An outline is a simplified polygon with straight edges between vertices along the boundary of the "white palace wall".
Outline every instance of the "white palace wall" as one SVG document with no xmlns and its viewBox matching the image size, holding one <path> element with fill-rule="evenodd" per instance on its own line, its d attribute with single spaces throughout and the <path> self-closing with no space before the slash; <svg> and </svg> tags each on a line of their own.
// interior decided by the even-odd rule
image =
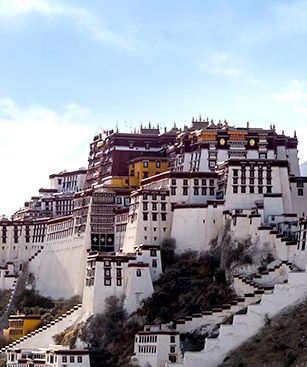
<svg viewBox="0 0 307 367">
<path fill-rule="evenodd" d="M 188 250 L 205 251 L 209 249 L 210 242 L 216 238 L 223 225 L 223 205 L 216 205 L 216 208 L 212 205 L 207 206 L 207 205 L 202 206 L 200 205 L 193 207 L 192 205 L 182 206 L 178 205 L 174 210 L 173 222 L 171 234 L 171 237 L 176 240 L 176 251 L 181 252 Z"/>
<path fill-rule="evenodd" d="M 46 243 L 43 250 L 40 255 L 36 256 L 34 260 L 29 263 L 29 272 L 33 273 L 35 277 L 35 287 L 37 291 L 44 296 L 48 296 L 54 299 L 63 298 L 69 298 L 75 295 L 82 295 L 83 291 L 84 278 L 87 253 L 87 243 L 85 237 L 77 237 L 73 238 L 66 238 L 59 240 Z"/>
<path fill-rule="evenodd" d="M 89 221 L 88 219 L 85 232 L 73 233 L 75 220 L 69 216 L 68 218 L 62 218 L 49 222 L 47 229 L 46 241 L 40 254 L 34 257 L 29 263 L 29 272 L 32 272 L 35 278 L 35 287 L 41 294 L 55 299 L 62 298 L 69 298 L 75 295 L 82 296 L 84 283 L 87 253 L 90 243 Z"/>
</svg>

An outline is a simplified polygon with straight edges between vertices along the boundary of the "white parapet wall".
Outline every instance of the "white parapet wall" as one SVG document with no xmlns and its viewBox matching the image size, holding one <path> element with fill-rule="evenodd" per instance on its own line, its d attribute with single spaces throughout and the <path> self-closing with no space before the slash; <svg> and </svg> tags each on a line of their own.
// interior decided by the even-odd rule
<svg viewBox="0 0 307 367">
<path fill-rule="evenodd" d="M 267 318 L 271 318 L 288 307 L 302 301 L 307 295 L 307 272 L 289 272 L 288 283 L 275 285 L 273 293 L 263 295 L 260 303 L 248 306 L 246 314 L 240 314 L 234 315 L 232 325 L 221 325 L 218 338 L 207 338 L 204 349 L 200 352 L 186 352 L 184 359 L 184 366 L 189 367 L 215 367 L 221 364 L 228 353 L 239 346 L 249 338 L 256 334 L 265 324 Z"/>
<path fill-rule="evenodd" d="M 256 290 L 255 292 L 247 294 L 245 297 L 240 298 L 236 301 L 232 301 L 227 305 L 223 305 L 222 307 L 213 309 L 210 311 L 206 311 L 201 314 L 196 314 L 189 316 L 184 319 L 177 320 L 175 324 L 175 329 L 181 333 L 192 332 L 197 329 L 202 333 L 207 333 L 212 331 L 213 327 L 223 322 L 223 320 L 232 315 L 243 309 L 249 305 L 254 303 L 260 300 L 264 291 L 260 291 Z"/>
</svg>

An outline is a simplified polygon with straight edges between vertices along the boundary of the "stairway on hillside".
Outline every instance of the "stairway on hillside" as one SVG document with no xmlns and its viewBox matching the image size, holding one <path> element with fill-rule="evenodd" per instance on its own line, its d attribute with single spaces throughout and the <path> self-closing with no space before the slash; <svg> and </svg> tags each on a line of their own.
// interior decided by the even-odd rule
<svg viewBox="0 0 307 367">
<path fill-rule="evenodd" d="M 8 328 L 8 319 L 9 315 L 16 312 L 16 302 L 18 298 L 24 290 L 25 288 L 28 277 L 28 270 L 27 265 L 26 263 L 23 267 L 23 271 L 19 273 L 18 278 L 14 280 L 13 286 L 12 288 L 10 297 L 6 308 L 4 312 L 1 316 L 0 323 L 0 332 L 2 332 L 4 328 Z"/>
<path fill-rule="evenodd" d="M 294 304 L 303 300 L 307 295 L 307 271 L 294 272 L 293 271 L 288 274 L 288 279 L 285 283 L 274 285 L 272 293 L 263 294 L 259 303 L 249 305 L 246 309 L 234 315 L 231 324 L 222 324 L 216 334 L 206 339 L 204 349 L 200 352 L 195 353 L 191 352 L 186 353 L 184 359 L 184 367 L 201 367 L 205 365 L 207 367 L 215 367 L 219 365 L 230 351 L 236 348 L 250 337 L 254 335 L 264 326 L 266 321 L 274 316 L 286 308 Z"/>
<path fill-rule="evenodd" d="M 37 348 L 48 347 L 54 343 L 53 336 L 63 331 L 67 328 L 83 321 L 84 313 L 82 308 L 82 304 L 78 304 L 69 310 L 46 325 L 39 328 L 35 330 L 23 337 L 8 345 L 0 350 L 2 353 L 12 348 L 18 347 L 19 348 Z"/>
<path fill-rule="evenodd" d="M 268 265 L 268 270 L 263 271 L 254 275 L 253 279 L 246 279 L 245 277 L 238 275 L 234 276 L 234 288 L 238 296 L 238 298 L 211 310 L 200 313 L 196 313 L 190 316 L 177 320 L 173 322 L 173 327 L 181 333 L 191 332 L 197 329 L 203 334 L 211 331 L 217 324 L 222 323 L 224 319 L 232 315 L 245 308 L 249 305 L 260 301 L 263 294 L 272 293 L 274 289 L 274 284 L 283 283 L 287 280 L 289 272 L 294 269 L 292 264 L 286 260 L 283 261 L 273 262 L 272 266 Z"/>
<path fill-rule="evenodd" d="M 233 280 L 233 284 L 236 294 L 240 296 L 246 293 L 253 292 L 255 288 L 267 290 L 272 290 L 274 285 L 283 283 L 287 281 L 289 272 L 293 271 L 294 267 L 292 263 L 286 260 L 276 262 L 275 260 L 272 265 L 269 265 L 267 270 L 264 270 L 254 275 L 249 279 L 241 275 L 235 275 Z"/>
</svg>

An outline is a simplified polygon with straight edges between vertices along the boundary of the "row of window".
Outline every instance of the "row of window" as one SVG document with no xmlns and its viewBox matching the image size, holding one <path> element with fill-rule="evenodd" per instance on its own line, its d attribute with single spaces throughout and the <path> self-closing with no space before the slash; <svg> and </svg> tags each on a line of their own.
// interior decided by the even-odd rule
<svg viewBox="0 0 307 367">
<path fill-rule="evenodd" d="M 105 278 L 104 281 L 104 285 L 106 286 L 110 286 L 112 285 L 112 281 L 111 278 Z M 116 285 L 118 286 L 122 286 L 122 280 L 123 279 L 119 278 L 117 279 L 116 280 Z"/>
<path fill-rule="evenodd" d="M 158 194 L 153 193 L 151 196 L 152 201 L 156 201 L 158 196 Z M 147 201 L 149 197 L 150 196 L 146 193 L 143 193 L 143 201 Z M 161 194 L 160 197 L 161 201 L 165 201 L 166 200 L 166 196 L 165 194 Z"/>
<path fill-rule="evenodd" d="M 47 237 L 47 240 L 55 240 L 71 236 L 73 233 L 73 228 L 69 228 L 71 229 L 64 230 L 57 232 L 53 233 L 49 233 Z"/>
<path fill-rule="evenodd" d="M 143 212 L 143 221 L 147 221 L 149 217 L 149 213 L 145 212 Z M 158 219 L 158 213 L 152 213 L 152 221 L 157 221 Z M 160 214 L 161 216 L 161 221 L 166 221 L 166 213 L 162 213 Z"/>
<path fill-rule="evenodd" d="M 258 177 L 263 178 L 263 176 L 264 170 L 261 168 L 257 169 Z M 266 172 L 266 176 L 267 178 L 271 178 L 272 177 L 272 173 L 271 169 L 268 169 L 264 172 Z M 240 176 L 244 178 L 246 177 L 246 169 L 241 169 L 240 172 Z M 233 176 L 235 177 L 239 177 L 239 169 L 233 169 Z M 250 169 L 249 172 L 249 177 L 255 177 L 255 169 Z"/>
<path fill-rule="evenodd" d="M 196 196 L 201 194 L 201 195 L 205 196 L 209 194 L 210 196 L 214 196 L 215 194 L 215 188 L 211 187 L 208 189 L 207 187 L 203 187 L 199 188 L 200 187 L 194 187 L 193 190 L 193 195 L 197 195 Z M 184 196 L 188 196 L 189 193 L 188 188 L 189 187 L 183 187 L 182 190 L 182 195 Z M 176 187 L 171 187 L 171 195 L 176 195 L 177 192 Z"/>
<path fill-rule="evenodd" d="M 152 203 L 152 209 L 153 211 L 157 211 L 158 205 L 158 203 Z M 161 211 L 166 211 L 166 203 L 161 203 Z M 143 210 L 146 211 L 148 210 L 148 203 L 146 202 L 144 203 L 143 204 Z"/>
<path fill-rule="evenodd" d="M 207 183 L 209 183 L 209 186 L 215 186 L 215 180 L 213 179 L 208 179 L 210 180 L 205 179 L 201 179 L 201 185 L 203 186 L 207 186 Z M 200 179 L 194 179 L 193 184 L 194 182 L 194 186 L 199 186 L 200 184 Z M 189 184 L 188 179 L 183 179 L 183 186 L 189 186 Z M 176 180 L 177 179 L 171 179 L 171 184 L 172 186 L 176 186 L 177 185 Z"/>
<path fill-rule="evenodd" d="M 43 235 L 41 236 L 33 236 L 32 241 L 33 242 L 44 242 L 44 240 L 45 236 Z M 2 236 L 1 239 L 2 239 L 2 243 L 5 244 L 7 243 L 7 238 L 6 236 Z M 28 236 L 25 237 L 25 242 L 28 243 L 30 243 L 30 237 Z M 15 244 L 19 243 L 18 238 L 19 237 L 14 237 L 14 242 Z"/>
<path fill-rule="evenodd" d="M 158 347 L 154 346 L 140 346 L 139 344 L 138 348 L 138 352 L 141 353 L 151 354 L 152 353 L 156 353 L 156 348 Z M 176 351 L 176 347 L 174 346 L 170 346 L 170 353 L 175 353 Z"/>
<path fill-rule="evenodd" d="M 149 161 L 143 161 L 143 166 L 144 168 L 148 168 L 149 164 Z M 159 161 L 154 162 L 156 163 L 156 168 L 160 168 L 161 166 L 161 162 Z"/>
<path fill-rule="evenodd" d="M 129 206 L 130 202 L 130 197 L 122 197 L 118 196 L 116 199 L 116 203 L 120 205 L 124 204 L 124 206 Z"/>
<path fill-rule="evenodd" d="M 239 191 L 239 186 L 233 186 L 233 193 L 235 193 L 235 194 L 240 192 L 241 193 L 247 193 L 247 186 L 241 186 Z M 258 186 L 257 189 L 257 193 L 259 194 L 263 194 L 264 192 L 264 186 Z M 255 186 L 249 186 L 249 193 L 253 194 L 256 193 L 255 188 Z M 272 186 L 266 186 L 266 193 L 272 193 Z"/>
<path fill-rule="evenodd" d="M 48 226 L 48 231 L 51 232 L 55 232 L 66 229 L 71 228 L 72 228 L 73 224 L 73 220 L 68 220 L 70 221 L 67 221 L 55 224 L 52 224 Z"/>
<path fill-rule="evenodd" d="M 111 277 L 111 268 L 104 268 L 104 276 L 107 277 Z M 122 278 L 122 269 L 118 268 L 116 268 L 116 277 L 118 278 Z"/>
<path fill-rule="evenodd" d="M 120 225 L 116 225 L 115 231 L 118 232 L 125 232 L 126 230 L 127 224 L 118 224 Z"/>
<path fill-rule="evenodd" d="M 144 353 L 149 354 L 156 353 L 156 346 L 138 346 L 138 352 L 140 353 Z"/>
<path fill-rule="evenodd" d="M 124 213 L 126 214 L 121 214 L 116 216 L 116 223 L 125 222 L 126 222 L 128 218 L 128 214 Z"/>
<path fill-rule="evenodd" d="M 249 183 L 250 185 L 254 185 L 255 183 L 255 178 L 249 178 Z M 257 180 L 258 184 L 261 185 L 263 184 L 263 178 L 258 177 Z M 239 178 L 235 177 L 233 177 L 233 184 L 238 184 L 239 180 Z M 270 178 L 266 178 L 266 181 L 267 185 L 271 185 L 272 183 L 272 179 Z M 240 181 L 241 184 L 246 184 L 246 178 L 241 178 Z"/>
<path fill-rule="evenodd" d="M 75 356 L 70 356 L 69 358 L 69 362 L 71 363 L 75 363 Z M 67 356 L 62 356 L 62 361 L 63 363 L 67 363 L 68 359 L 67 360 Z M 77 363 L 82 363 L 82 356 L 77 356 Z"/>
<path fill-rule="evenodd" d="M 135 142 L 129 142 L 129 149 L 133 149 L 135 146 Z M 150 150 L 150 143 L 145 143 L 145 148 L 146 150 Z M 138 144 L 137 146 L 139 146 Z"/>
<path fill-rule="evenodd" d="M 156 343 L 157 341 L 157 335 L 150 335 L 146 336 L 139 336 L 139 343 Z M 137 343 L 137 340 L 136 341 Z"/>
<path fill-rule="evenodd" d="M 86 286 L 93 286 L 94 284 L 94 278 L 86 278 Z"/>
<path fill-rule="evenodd" d="M 157 341 L 157 335 L 148 335 L 144 336 L 139 336 L 139 343 L 156 343 Z M 170 343 L 175 343 L 175 337 L 174 335 L 170 335 Z M 137 339 L 136 337 L 136 341 L 137 343 Z"/>
</svg>

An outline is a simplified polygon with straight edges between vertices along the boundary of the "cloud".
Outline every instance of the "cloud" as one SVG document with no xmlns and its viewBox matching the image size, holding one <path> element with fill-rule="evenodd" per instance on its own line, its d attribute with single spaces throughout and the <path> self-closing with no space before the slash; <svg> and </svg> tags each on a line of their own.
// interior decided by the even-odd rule
<svg viewBox="0 0 307 367">
<path fill-rule="evenodd" d="M 277 4 L 275 8 L 274 8 L 278 26 L 276 30 L 287 34 L 307 34 L 307 25 L 306 21 L 307 17 L 307 5 L 306 1 L 291 1 L 286 3 L 281 4 Z"/>
<path fill-rule="evenodd" d="M 0 18 L 8 20 L 15 20 L 15 18 L 25 16 L 31 13 L 38 13 L 48 17 L 63 17 L 69 19 L 72 26 L 80 33 L 84 33 L 96 41 L 113 45 L 127 51 L 131 51 L 135 50 L 136 45 L 134 40 L 126 34 L 125 35 L 111 30 L 92 12 L 85 8 L 64 3 L 59 0 L 0 0 Z"/>
<path fill-rule="evenodd" d="M 291 107 L 294 112 L 306 114 L 307 112 L 307 97 L 306 82 L 297 80 L 292 80 L 286 88 L 279 92 L 271 94 L 270 97 L 277 101 L 284 102 L 291 104 Z"/>
<path fill-rule="evenodd" d="M 86 165 L 89 141 L 96 130 L 94 125 L 90 125 L 85 122 L 90 119 L 90 111 L 76 104 L 65 105 L 61 112 L 39 105 L 21 106 L 11 99 L 0 99 L 0 125 L 1 129 L 0 142 L 0 152 L 2 163 L 2 177 L 0 197 L 0 214 L 7 213 L 11 214 L 33 195 L 37 194 L 37 190 L 42 186 L 49 187 L 48 178 L 50 173 L 58 172 L 64 169 L 72 170 Z"/>
<path fill-rule="evenodd" d="M 0 0 L 0 16 L 9 18 L 23 15 L 30 12 L 34 11 L 50 15 L 56 14 L 60 14 L 66 11 L 66 7 L 54 2 L 52 6 L 47 0 Z"/>
<path fill-rule="evenodd" d="M 243 31 L 239 33 L 238 40 L 244 45 L 251 47 L 251 45 L 263 44 L 270 45 L 274 45 L 274 43 L 283 41 L 284 47 L 287 47 L 284 41 L 287 38 L 293 38 L 293 36 L 303 36 L 307 34 L 307 2 L 304 0 L 291 0 L 289 1 L 275 1 L 267 2 L 265 8 L 265 12 L 261 13 L 261 18 L 256 16 L 249 19 L 249 23 L 247 27 L 242 27 Z M 293 39 L 293 43 L 297 40 Z"/>
<path fill-rule="evenodd" d="M 273 95 L 274 98 L 278 100 L 287 102 L 298 101 L 307 101 L 307 93 L 302 90 L 297 90 L 293 89 L 291 90 L 287 90 Z"/>
<path fill-rule="evenodd" d="M 307 105 L 306 107 L 299 105 L 294 105 L 293 108 L 294 112 L 300 113 L 307 114 Z"/>
<path fill-rule="evenodd" d="M 267 82 L 251 74 L 243 65 L 243 61 L 238 57 L 226 52 L 214 52 L 206 58 L 199 60 L 196 64 L 197 68 L 203 72 L 210 74 L 219 76 L 227 78 L 235 78 L 240 79 L 246 83 L 250 86 L 255 87 L 263 87 L 267 85 Z"/>
<path fill-rule="evenodd" d="M 197 62 L 198 66 L 201 70 L 210 74 L 214 74 L 228 77 L 241 76 L 245 73 L 243 70 L 237 67 L 233 56 L 227 53 L 213 53 L 207 59 Z"/>
</svg>

